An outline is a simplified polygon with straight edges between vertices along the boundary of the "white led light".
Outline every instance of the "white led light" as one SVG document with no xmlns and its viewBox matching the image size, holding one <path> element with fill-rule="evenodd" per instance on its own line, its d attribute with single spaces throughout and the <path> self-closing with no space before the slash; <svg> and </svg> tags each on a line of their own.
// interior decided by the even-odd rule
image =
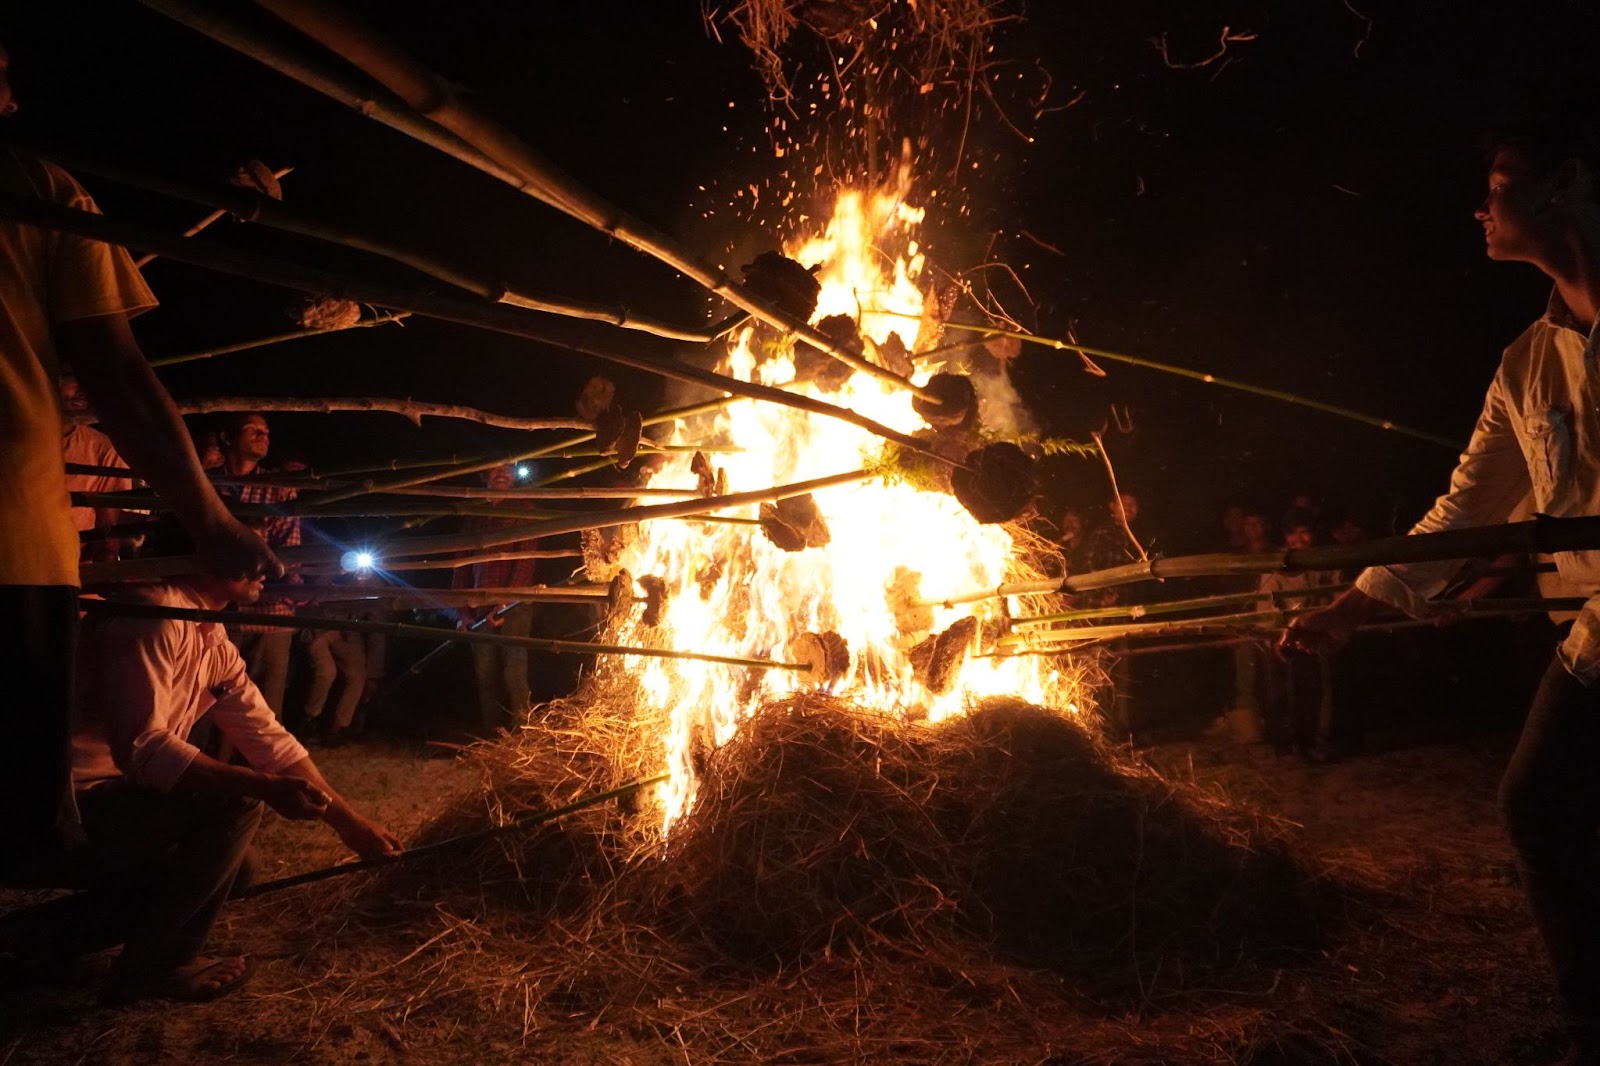
<svg viewBox="0 0 1600 1066">
<path fill-rule="evenodd" d="M 351 550 L 342 554 L 340 562 L 341 568 L 347 572 L 372 569 L 376 561 L 374 554 L 370 551 L 360 550 Z"/>
</svg>

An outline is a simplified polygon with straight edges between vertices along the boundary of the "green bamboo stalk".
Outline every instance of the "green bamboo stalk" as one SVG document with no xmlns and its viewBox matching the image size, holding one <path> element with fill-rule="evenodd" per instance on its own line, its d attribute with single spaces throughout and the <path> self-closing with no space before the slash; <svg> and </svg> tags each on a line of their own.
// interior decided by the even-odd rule
<svg viewBox="0 0 1600 1066">
<path fill-rule="evenodd" d="M 346 326 L 296 330 L 240 342 L 230 345 L 188 353 L 154 358 L 149 361 L 152 367 L 161 368 L 259 348 L 284 342 L 352 329 L 373 327 L 403 320 L 409 316 L 410 312 L 383 312 L 371 318 Z"/>
<path fill-rule="evenodd" d="M 226 213 L 246 221 L 385 258 L 488 300 L 542 312 L 595 321 L 689 343 L 708 344 L 748 316 L 741 313 L 727 321 L 708 327 L 692 328 L 635 315 L 622 306 L 593 303 L 560 296 L 510 288 L 502 282 L 471 276 L 422 252 L 303 215 L 273 199 L 246 189 L 198 185 L 151 174 L 120 162 L 112 162 L 58 146 L 36 148 L 37 152 L 61 163 L 74 172 L 87 172 L 122 184 L 217 209 L 203 224 L 184 233 L 189 238 Z"/>
<path fill-rule="evenodd" d="M 995 646 L 1003 648 L 1059 647 L 1141 636 L 1161 636 L 1189 632 L 1207 633 L 1212 631 L 1233 632 L 1243 629 L 1282 629 L 1292 619 L 1322 609 L 1306 606 L 1171 621 L 1049 630 L 1045 633 L 1009 634 L 998 639 Z M 1433 601 L 1428 605 L 1442 617 L 1572 611 L 1581 609 L 1588 601 L 1581 597 L 1562 598 L 1519 598 Z M 1427 624 L 1439 624 L 1431 619 L 1422 619 Z"/>
<path fill-rule="evenodd" d="M 1012 619 L 1011 625 L 1016 628 L 1064 622 L 1120 617 L 1138 618 L 1252 603 L 1264 600 L 1277 601 L 1290 598 L 1321 597 L 1340 594 L 1352 586 L 1347 583 L 1298 589 L 1242 592 L 1139 605 L 1128 605 L 1072 610 Z"/>
<path fill-rule="evenodd" d="M 251 886 L 242 893 L 240 898 L 253 898 L 282 890 L 349 874 L 388 866 L 448 852 L 467 844 L 475 844 L 515 831 L 533 828 L 564 816 L 611 800 L 625 797 L 670 779 L 670 773 L 662 773 L 625 784 L 616 788 L 581 798 L 563 806 L 548 810 L 530 812 L 517 816 L 502 824 L 463 834 L 430 844 L 408 849 L 394 856 L 359 860 L 276 879 Z"/>
<path fill-rule="evenodd" d="M 387 40 L 326 0 L 257 0 L 268 10 L 367 74 L 394 95 L 382 96 L 290 55 L 279 43 L 187 0 L 142 0 L 147 6 L 309 86 L 497 178 L 605 234 L 660 261 L 757 318 L 794 335 L 857 371 L 891 383 L 937 405 L 940 399 L 890 371 L 841 348 L 832 338 L 730 279 L 723 270 L 702 264 L 682 245 L 586 189 L 546 161 L 510 131 L 465 105 L 453 89 Z"/>
<path fill-rule="evenodd" d="M 332 630 L 427 640 L 489 644 L 520 647 L 557 654 L 602 654 L 696 661 L 743 668 L 810 672 L 807 664 L 670 649 L 496 634 L 409 624 L 302 616 L 286 616 L 243 611 L 215 611 L 106 600 L 83 600 L 80 606 L 86 613 L 145 618 L 169 618 L 197 622 L 215 622 L 286 629 Z"/>
<path fill-rule="evenodd" d="M 507 456 L 473 462 L 423 475 L 415 475 L 388 482 L 367 482 L 357 490 L 347 491 L 341 495 L 331 495 L 323 498 L 322 502 L 327 503 L 368 493 L 380 494 L 398 488 L 414 487 L 450 477 L 471 475 L 512 463 L 556 456 L 569 449 L 593 440 L 595 435 L 592 431 L 553 444 Z M 717 400 L 705 401 L 657 414 L 643 420 L 642 425 L 647 427 L 675 420 L 713 412 L 746 398 L 730 395 Z"/>
<path fill-rule="evenodd" d="M 1316 410 L 1328 414 L 1435 444 L 1458 452 L 1465 448 L 1465 442 L 1299 394 L 1242 381 L 1130 354 L 1078 344 L 1071 341 L 990 326 L 947 321 L 944 328 L 974 332 L 983 336 L 1013 339 L 1035 345 L 1144 368 Z M 920 316 L 897 312 L 879 312 L 905 319 L 920 320 Z"/>
<path fill-rule="evenodd" d="M 380 561 L 464 550 L 485 550 L 516 542 L 569 533 L 665 519 L 719 521 L 710 512 L 803 495 L 835 486 L 871 480 L 882 473 L 868 468 L 789 484 L 695 500 L 573 514 L 559 518 L 512 523 L 498 529 L 395 540 L 374 549 Z M 131 560 L 83 565 L 82 577 L 85 584 L 112 581 L 138 581 L 200 572 L 205 563 L 196 556 Z M 291 567 L 309 563 L 329 563 L 343 555 L 337 546 L 305 545 L 278 552 L 283 562 Z M 753 519 L 719 519 L 746 525 Z"/>
<path fill-rule="evenodd" d="M 652 355 L 645 340 L 662 347 L 658 338 L 635 335 L 626 347 L 603 344 L 568 320 L 543 316 L 474 299 L 449 297 L 300 266 L 237 250 L 224 250 L 193 239 L 176 239 L 152 227 L 133 224 L 31 197 L 0 191 L 0 216 L 113 244 L 154 249 L 173 258 L 202 267 L 307 292 L 341 294 L 348 298 L 561 347 L 615 364 L 724 393 L 735 394 L 843 421 L 941 464 L 960 467 L 960 461 L 940 453 L 926 441 L 881 424 L 853 410 L 784 389 L 738 379 L 682 363 L 664 351 Z"/>
</svg>

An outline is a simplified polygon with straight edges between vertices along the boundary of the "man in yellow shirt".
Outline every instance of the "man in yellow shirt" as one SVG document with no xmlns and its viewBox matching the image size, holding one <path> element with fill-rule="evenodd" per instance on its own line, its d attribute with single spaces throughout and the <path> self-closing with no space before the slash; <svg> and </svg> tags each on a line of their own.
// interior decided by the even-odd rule
<svg viewBox="0 0 1600 1066">
<path fill-rule="evenodd" d="M 79 837 L 69 771 L 69 712 L 77 622 L 78 544 L 66 486 L 56 380 L 61 361 L 69 361 L 100 416 L 102 427 L 137 475 L 155 488 L 220 574 L 281 573 L 281 565 L 259 538 L 231 516 L 206 478 L 178 412 L 138 347 L 129 325 L 130 317 L 157 304 L 123 248 L 0 219 L 0 634 L 0 673 L 8 682 L 0 701 L 0 725 L 7 737 L 0 754 L 0 875 L 33 868 Z M 0 149 L 0 189 L 92 211 L 94 203 L 70 176 L 52 164 Z M 10 57 L 0 46 L 0 117 L 16 111 L 9 80 Z"/>
</svg>

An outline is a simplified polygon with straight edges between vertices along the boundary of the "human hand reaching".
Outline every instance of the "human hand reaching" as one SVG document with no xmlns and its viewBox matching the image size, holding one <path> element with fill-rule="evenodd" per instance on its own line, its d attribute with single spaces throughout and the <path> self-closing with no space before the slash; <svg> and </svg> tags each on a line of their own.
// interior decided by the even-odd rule
<svg viewBox="0 0 1600 1066">
<path fill-rule="evenodd" d="M 353 815 L 334 827 L 343 843 L 360 858 L 369 860 L 396 856 L 404 851 L 404 846 L 398 837 L 385 828 L 359 815 Z"/>
<path fill-rule="evenodd" d="M 331 798 L 327 792 L 308 781 L 292 775 L 278 774 L 262 774 L 262 784 L 256 794 L 264 802 L 283 817 L 293 820 L 319 820 L 326 814 Z"/>
<path fill-rule="evenodd" d="M 285 570 L 283 564 L 259 534 L 230 515 L 198 532 L 194 539 L 199 553 L 206 558 L 212 570 L 217 574 L 230 577 L 247 576 L 281 577 Z"/>
</svg>

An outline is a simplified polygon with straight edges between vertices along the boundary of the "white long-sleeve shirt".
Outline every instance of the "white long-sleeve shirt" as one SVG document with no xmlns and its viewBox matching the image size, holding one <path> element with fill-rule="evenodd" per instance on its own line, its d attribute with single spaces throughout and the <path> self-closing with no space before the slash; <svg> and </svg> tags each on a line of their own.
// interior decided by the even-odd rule
<svg viewBox="0 0 1600 1066">
<path fill-rule="evenodd" d="M 1600 329 L 1583 333 L 1555 291 L 1544 314 L 1506 349 L 1471 438 L 1452 475 L 1449 489 L 1410 532 L 1425 533 L 1506 522 L 1531 497 L 1532 511 L 1557 517 L 1600 516 Z M 1559 651 L 1560 659 L 1572 675 L 1587 684 L 1600 677 L 1600 551 L 1557 552 L 1554 558 L 1564 585 L 1589 599 Z M 1361 591 L 1419 618 L 1427 613 L 1426 600 L 1440 591 L 1462 564 L 1446 561 L 1374 567 L 1362 573 L 1355 584 Z"/>
<path fill-rule="evenodd" d="M 279 722 L 248 675 L 241 657 L 219 623 L 100 615 L 84 625 L 78 655 L 77 691 L 73 723 L 72 760 L 74 787 L 83 788 L 118 778 L 163 792 L 171 790 L 200 752 L 188 739 L 196 722 L 206 713 L 256 770 L 278 773 L 306 756 L 306 750 Z M 181 583 L 141 588 L 127 597 L 137 602 L 192 609 L 204 607 Z"/>
</svg>

